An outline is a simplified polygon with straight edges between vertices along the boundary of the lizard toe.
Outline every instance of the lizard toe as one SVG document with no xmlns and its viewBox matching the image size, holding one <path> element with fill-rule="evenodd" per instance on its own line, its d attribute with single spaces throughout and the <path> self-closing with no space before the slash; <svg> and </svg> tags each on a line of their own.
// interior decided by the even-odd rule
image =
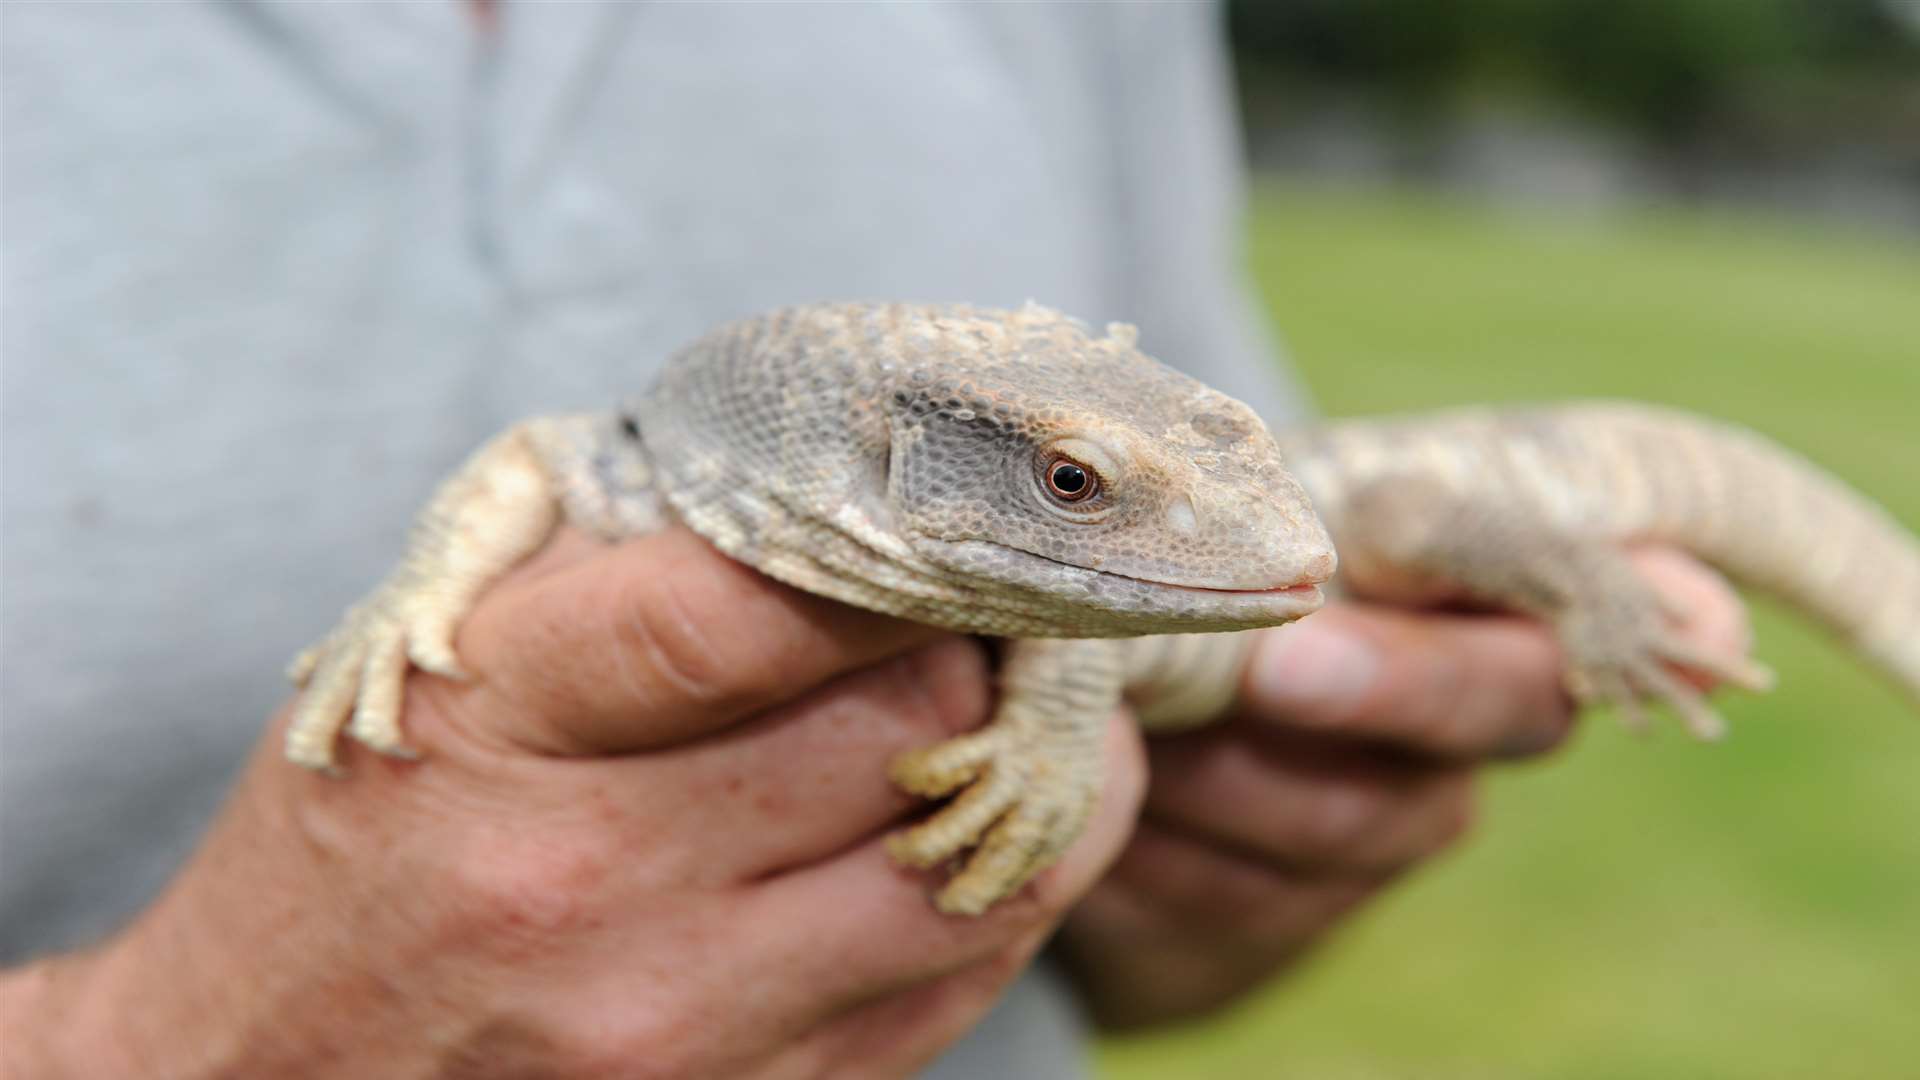
<svg viewBox="0 0 1920 1080">
<path fill-rule="evenodd" d="M 1610 667 L 1593 669 L 1576 667 L 1569 670 L 1565 678 L 1568 691 L 1581 706 L 1600 706 L 1612 709 L 1623 726 L 1636 735 L 1645 735 L 1650 731 L 1651 725 L 1640 696 L 1622 673 Z"/>
<path fill-rule="evenodd" d="M 974 780 L 1007 746 L 1007 731 L 996 725 L 932 745 L 900 754 L 891 763 L 889 773 L 894 783 L 908 792 L 922 797 L 937 798 L 951 794 Z"/>
<path fill-rule="evenodd" d="M 285 675 L 289 682 L 297 688 L 304 688 L 308 683 L 322 656 L 322 646 L 316 645 L 303 650 L 295 656 L 285 669 Z"/>
<path fill-rule="evenodd" d="M 1051 820 L 1057 816 L 1023 807 L 996 823 L 964 866 L 935 896 L 935 906 L 945 914 L 976 916 L 1016 892 L 1046 865 L 1039 858 Z"/>
<path fill-rule="evenodd" d="M 454 646 L 454 640 L 462 613 L 451 609 L 445 604 L 416 604 L 410 606 L 407 615 L 408 632 L 405 639 L 406 658 L 417 668 L 456 681 L 468 681 L 470 676 L 461 664 Z"/>
<path fill-rule="evenodd" d="M 922 823 L 888 838 L 888 850 L 896 861 L 919 869 L 939 865 L 980 842 L 983 834 L 1019 800 L 1026 779 L 1018 770 L 1001 765 L 990 765 L 956 800 Z"/>
<path fill-rule="evenodd" d="M 405 759 L 419 757 L 404 741 L 401 720 L 409 664 L 436 674 L 465 679 L 449 642 L 454 620 L 438 617 L 438 606 L 428 601 L 431 585 L 409 585 L 410 578 L 395 577 L 347 612 L 340 624 L 323 641 L 299 654 L 287 671 L 304 688 L 287 735 L 286 756 L 290 761 L 321 771 L 332 771 L 341 733 L 384 755 Z"/>
<path fill-rule="evenodd" d="M 403 743 L 400 721 L 408 659 L 407 642 L 403 631 L 390 623 L 383 623 L 369 635 L 372 639 L 366 650 L 366 659 L 359 672 L 359 686 L 352 717 L 347 728 L 348 735 L 364 745 L 386 755 L 407 759 L 417 758 L 417 753 Z"/>
<path fill-rule="evenodd" d="M 1760 692 L 1772 686 L 1772 671 L 1745 655 L 1729 655 L 1677 636 L 1668 625 L 1673 613 L 1658 594 L 1633 578 L 1626 566 L 1609 564 L 1611 571 L 1565 611 L 1556 624 L 1568 660 L 1567 685 L 1578 701 L 1612 706 L 1624 724 L 1636 732 L 1647 730 L 1646 704 L 1657 703 L 1672 711 L 1694 737 L 1711 742 L 1726 735 L 1727 721 L 1707 702 L 1706 695 L 1677 674 L 1676 668 L 1703 674 L 1725 684 Z"/>
<path fill-rule="evenodd" d="M 951 914 L 978 915 L 1014 892 L 1061 857 L 1086 826 L 1101 785 L 1101 739 L 1120 694 L 1119 651 L 1105 640 L 1016 641 L 1001 668 L 1002 697 L 987 727 L 896 758 L 891 771 L 896 783 L 914 794 L 937 797 L 965 788 L 953 802 L 918 826 L 893 838 L 888 845 L 897 861 L 923 868 L 957 860 L 955 874 L 935 898 L 936 908 Z"/>
<path fill-rule="evenodd" d="M 339 732 L 347 722 L 359 689 L 358 674 L 363 653 L 359 643 L 336 633 L 318 648 L 319 655 L 312 664 L 306 689 L 294 707 L 285 736 L 285 757 L 294 763 L 317 771 L 330 772 L 335 770 L 335 745 Z"/>
<path fill-rule="evenodd" d="M 1635 666 L 1632 675 L 1634 683 L 1652 697 L 1666 705 L 1678 715 L 1690 733 L 1702 741 L 1716 741 L 1726 735 L 1727 723 L 1707 702 L 1702 693 L 1676 676 L 1658 661 L 1643 661 Z"/>
<path fill-rule="evenodd" d="M 1755 693 L 1763 693 L 1772 689 L 1776 681 L 1775 673 L 1766 665 L 1748 656 L 1715 652 L 1680 639 L 1668 638 L 1661 641 L 1657 650 L 1661 658 L 1673 664 L 1708 675 L 1718 681 Z"/>
<path fill-rule="evenodd" d="M 1020 891 L 1036 876 L 1058 861 L 1084 829 L 1098 795 L 1092 788 L 1075 785 L 1048 788 L 1042 784 L 989 828 L 976 850 L 935 898 L 936 908 L 948 914 L 977 915 Z"/>
</svg>

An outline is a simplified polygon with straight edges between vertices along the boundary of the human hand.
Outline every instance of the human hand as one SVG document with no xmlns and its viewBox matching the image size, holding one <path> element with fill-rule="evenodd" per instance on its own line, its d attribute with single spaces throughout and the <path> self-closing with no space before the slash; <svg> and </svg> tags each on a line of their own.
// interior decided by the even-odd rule
<svg viewBox="0 0 1920 1080">
<path fill-rule="evenodd" d="M 321 778 L 279 760 L 285 710 L 259 746 L 209 837 L 163 898 L 132 927 L 96 950 L 33 966 L 0 981 L 0 1038 L 34 1075 L 481 1076 L 896 1076 L 929 1059 L 971 1027 L 1118 850 L 1136 812 L 1144 779 L 1138 741 L 1116 718 L 1106 747 L 1110 784 L 1085 837 L 1030 888 L 978 920 L 941 917 L 928 902 L 929 882 L 890 865 L 881 837 L 920 808 L 885 779 L 890 756 L 980 723 L 988 710 L 986 665 L 977 644 L 803 594 L 750 572 L 679 529 L 609 549 L 569 535 L 492 589 L 461 630 L 461 657 L 485 678 L 462 684 L 415 674 L 404 721 L 423 762 L 396 761 L 350 747 L 347 780 Z"/>
<path fill-rule="evenodd" d="M 1118 1028 L 1150 1024 L 1209 1011 L 1268 979 L 1320 940 L 1342 917 L 1406 870 L 1456 842 L 1471 821 L 1475 771 L 1486 763 L 1539 755 L 1562 742 L 1575 711 L 1561 684 L 1563 659 L 1551 635 L 1536 623 L 1516 617 L 1415 611 L 1339 601 L 1300 623 L 1264 632 L 1248 663 L 1240 700 L 1229 722 L 1149 743 L 1151 782 L 1142 820 L 1121 859 L 1066 922 L 1061 951 L 1101 1023 Z M 1682 636 L 1727 655 L 1744 655 L 1751 636 L 1738 597 L 1716 573 L 1675 550 L 1636 552 L 1636 565 L 1652 584 L 1693 615 Z"/>
</svg>

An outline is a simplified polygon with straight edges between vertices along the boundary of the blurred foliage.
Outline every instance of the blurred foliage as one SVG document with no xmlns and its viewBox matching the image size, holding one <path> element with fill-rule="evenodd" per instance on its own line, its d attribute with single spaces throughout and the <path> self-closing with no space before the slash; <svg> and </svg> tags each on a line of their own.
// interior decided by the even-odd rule
<svg viewBox="0 0 1920 1080">
<path fill-rule="evenodd" d="M 1111 1080 L 1205 1078 L 1344 1080 L 1893 1077 L 1920 1076 L 1920 784 L 1920 719 L 1903 699 L 1825 639 L 1772 604 L 1756 604 L 1758 654 L 1781 674 L 1774 693 L 1723 697 L 1733 734 L 1716 746 L 1691 743 L 1670 723 L 1641 740 L 1599 715 L 1556 757 L 1490 775 L 1479 826 L 1461 851 L 1420 871 L 1364 912 L 1302 970 L 1228 1015 L 1187 1029 L 1107 1043 L 1100 1064 Z M 1671 210 L 1574 221 L 1427 196 L 1324 191 L 1264 184 L 1255 191 L 1252 268 L 1296 366 L 1329 415 L 1465 404 L 1609 395 L 1667 402 L 1744 423 L 1810 455 L 1920 528 L 1920 253 L 1912 247 L 1762 218 Z"/>
<path fill-rule="evenodd" d="M 1228 9 L 1237 64 L 1245 82 L 1281 81 L 1353 88 L 1388 101 L 1404 114 L 1419 116 L 1446 110 L 1470 94 L 1492 92 L 1558 103 L 1607 120 L 1654 139 L 1670 143 L 1731 122 L 1752 126 L 1772 122 L 1804 127 L 1805 112 L 1871 126 L 1879 137 L 1920 141 L 1920 19 L 1901 17 L 1894 5 L 1915 0 L 1233 0 Z"/>
</svg>

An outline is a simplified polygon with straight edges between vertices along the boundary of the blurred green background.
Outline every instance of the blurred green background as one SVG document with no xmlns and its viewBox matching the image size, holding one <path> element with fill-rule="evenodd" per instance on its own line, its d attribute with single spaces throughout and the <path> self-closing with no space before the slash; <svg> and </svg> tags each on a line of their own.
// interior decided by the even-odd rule
<svg viewBox="0 0 1920 1080">
<path fill-rule="evenodd" d="M 1235 5 L 1232 19 L 1257 180 L 1249 235 L 1252 268 L 1273 322 L 1324 413 L 1350 415 L 1464 403 L 1617 396 L 1666 402 L 1748 424 L 1813 457 L 1920 528 L 1920 3 L 1874 0 L 1543 0 L 1309 1 Z M 1369 908 L 1294 975 L 1224 1017 L 1180 1030 L 1106 1042 L 1100 1063 L 1111 1080 L 1154 1077 L 1451 1078 L 1920 1078 L 1920 715 L 1867 671 L 1774 605 L 1755 601 L 1759 653 L 1782 677 L 1772 695 L 1722 700 L 1735 732 L 1721 745 L 1694 745 L 1670 722 L 1644 740 L 1595 715 L 1557 757 L 1490 776 L 1480 824 L 1466 845 Z M 1486 141 L 1487 119 L 1517 137 Z"/>
<path fill-rule="evenodd" d="M 1361 917 L 1291 979 L 1220 1020 L 1162 1035 L 1110 1041 L 1102 1050 L 1108 1078 L 1251 1077 L 1353 1078 L 1920 1077 L 1920 715 L 1826 640 L 1759 603 L 1758 652 L 1782 677 L 1772 695 L 1723 700 L 1735 732 L 1722 745 L 1696 745 L 1669 723 L 1645 740 L 1596 715 L 1553 761 L 1506 770 L 1487 785 L 1481 823 L 1462 851 L 1420 872 Z M 1791 221 L 1698 211 L 1646 211 L 1577 223 L 1421 193 L 1339 191 L 1266 182 L 1256 190 L 1251 241 L 1256 279 L 1293 358 L 1326 413 L 1344 415 L 1462 403 L 1609 395 L 1665 401 L 1749 424 L 1812 456 L 1920 528 L 1920 250 L 1907 240 L 1841 234 Z"/>
</svg>

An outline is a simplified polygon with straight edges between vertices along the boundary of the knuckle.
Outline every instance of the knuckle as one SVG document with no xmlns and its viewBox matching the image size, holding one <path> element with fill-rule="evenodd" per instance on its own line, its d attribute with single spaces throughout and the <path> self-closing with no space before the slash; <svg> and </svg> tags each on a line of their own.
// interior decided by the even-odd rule
<svg viewBox="0 0 1920 1080">
<path fill-rule="evenodd" d="M 575 1016 L 549 1009 L 517 1011 L 483 1022 L 463 1040 L 446 1051 L 440 1060 L 440 1076 L 515 1076 L 558 1075 L 581 1078 L 593 1078 L 636 1075 L 630 1067 L 622 1069 L 620 1059 L 602 1033 L 584 1027 Z"/>
<path fill-rule="evenodd" d="M 955 638 L 908 654 L 894 670 L 914 704 L 934 721 L 939 730 L 956 734 L 976 728 L 987 718 L 990 702 L 988 690 L 990 676 L 984 651 L 976 641 Z"/>
<path fill-rule="evenodd" d="M 1422 781 L 1392 796 L 1384 797 L 1372 831 L 1356 840 L 1346 861 L 1355 869 L 1372 874 L 1396 874 L 1456 844 L 1473 827 L 1475 802 L 1471 775 L 1464 772 L 1448 772 Z"/>
<path fill-rule="evenodd" d="M 711 1074 L 712 1068 L 705 1068 L 696 1049 L 710 1044 L 692 1018 L 679 1012 L 663 1012 L 646 1004 L 618 998 L 580 1008 L 577 1001 L 541 1010 L 537 1020 L 522 1017 L 490 1027 L 462 1051 L 460 1064 L 473 1066 L 471 1073 L 450 1068 L 449 1075 L 527 1075 L 562 1076 L 595 1080 L 667 1080 Z"/>
<path fill-rule="evenodd" d="M 588 833 L 576 832 L 558 836 L 506 837 L 492 834 L 478 835 L 456 855 L 451 871 L 456 930 L 464 935 L 478 930 L 480 937 L 511 953 L 538 952 L 543 943 L 593 928 L 601 896 L 616 859 L 608 843 Z"/>
<path fill-rule="evenodd" d="M 1327 787 L 1313 799 L 1309 809 L 1299 817 L 1296 841 L 1300 857 L 1316 862 L 1335 863 L 1349 861 L 1375 831 L 1385 809 L 1381 793 L 1364 784 L 1341 783 Z"/>
<path fill-rule="evenodd" d="M 672 1080 L 720 1073 L 719 1063 L 705 1058 L 715 1049 L 714 1024 L 700 1017 L 697 1010 L 640 1008 L 579 1031 L 572 1039 L 581 1070 L 560 1073 L 564 1075 Z"/>
<path fill-rule="evenodd" d="M 711 634 L 700 613 L 713 608 L 688 594 L 688 585 L 678 575 L 663 575 L 626 584 L 626 592 L 612 608 L 616 621 L 611 639 L 624 656 L 637 661 L 639 670 L 628 667 L 645 697 L 672 695 L 697 706 L 721 706 L 738 691 L 739 673 L 719 635 Z"/>
<path fill-rule="evenodd" d="M 1380 887 L 1378 876 L 1317 878 L 1275 887 L 1275 895 L 1267 904 L 1249 907 L 1237 920 L 1227 924 L 1237 930 L 1240 940 L 1251 950 L 1272 959 L 1293 955 L 1341 919 L 1345 914 Z"/>
<path fill-rule="evenodd" d="M 1217 930 L 1257 936 L 1276 923 L 1293 924 L 1303 878 L 1264 860 L 1234 858 L 1220 861 L 1203 879 L 1187 883 L 1178 892 L 1181 907 L 1200 916 Z"/>
</svg>

